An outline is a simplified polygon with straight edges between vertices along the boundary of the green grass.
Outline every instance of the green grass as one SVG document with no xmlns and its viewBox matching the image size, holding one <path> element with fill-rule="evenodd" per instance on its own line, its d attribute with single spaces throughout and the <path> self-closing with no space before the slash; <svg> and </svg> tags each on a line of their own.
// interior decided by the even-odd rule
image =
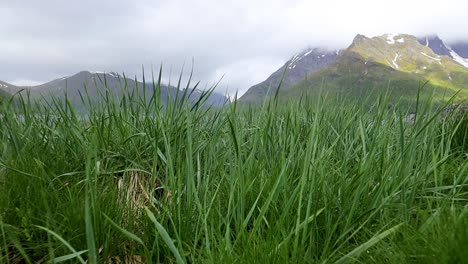
<svg viewBox="0 0 468 264">
<path fill-rule="evenodd" d="M 236 102 L 220 109 L 203 108 L 201 104 L 189 105 L 178 99 L 163 106 L 156 91 L 150 100 L 129 93 L 118 101 L 109 95 L 104 103 L 89 106 L 86 115 L 77 115 L 69 103 L 58 101 L 48 106 L 21 101 L 22 111 L 4 105 L 0 120 L 0 263 L 68 262 L 73 263 L 114 263 L 118 261 L 157 263 L 376 263 L 461 263 L 467 261 L 468 227 L 468 158 L 460 128 L 466 128 L 466 119 L 440 119 L 440 108 L 434 108 L 430 101 L 418 102 L 418 114 L 414 124 L 404 122 L 402 108 L 389 109 L 383 96 L 371 107 L 319 97 L 283 104 L 271 100 L 258 107 L 239 109 Z"/>
</svg>

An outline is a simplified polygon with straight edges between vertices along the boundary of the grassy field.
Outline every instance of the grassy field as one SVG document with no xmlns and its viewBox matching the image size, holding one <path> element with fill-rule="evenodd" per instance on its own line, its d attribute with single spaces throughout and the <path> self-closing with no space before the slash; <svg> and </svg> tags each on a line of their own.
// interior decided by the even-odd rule
<svg viewBox="0 0 468 264">
<path fill-rule="evenodd" d="M 180 101 L 162 106 L 155 92 L 151 100 L 130 94 L 117 103 L 110 95 L 105 103 L 89 106 L 86 113 L 75 113 L 71 105 L 58 101 L 42 107 L 22 100 L 21 108 L 4 106 L 0 118 L 0 263 L 354 263 L 468 263 L 468 170 L 467 117 L 441 119 L 441 107 L 433 108 L 430 102 L 419 102 L 415 123 L 404 121 L 406 113 L 401 108 L 388 109 L 384 96 L 370 107 L 323 98 L 304 98 L 299 102 L 277 105 L 275 99 L 255 108 L 239 107 L 234 103 L 220 109 L 203 108 L 202 104 L 188 105 Z"/>
</svg>

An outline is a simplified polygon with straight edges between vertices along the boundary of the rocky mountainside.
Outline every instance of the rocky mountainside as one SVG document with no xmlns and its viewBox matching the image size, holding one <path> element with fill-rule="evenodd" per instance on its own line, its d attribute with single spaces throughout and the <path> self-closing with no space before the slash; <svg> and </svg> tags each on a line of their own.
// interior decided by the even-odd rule
<svg viewBox="0 0 468 264">
<path fill-rule="evenodd" d="M 451 57 L 450 50 L 440 38 L 436 35 L 431 35 L 429 36 L 419 37 L 418 40 L 419 43 L 429 48 L 435 53 L 439 55 L 445 55 Z"/>
<path fill-rule="evenodd" d="M 468 68 L 468 43 L 459 42 L 447 45 L 436 35 L 432 36 L 429 36 L 418 38 L 419 43 L 428 47 L 435 53 L 442 56 L 447 56 L 451 58 L 460 64 Z"/>
<path fill-rule="evenodd" d="M 99 72 L 82 71 L 74 75 L 57 79 L 40 85 L 29 87 L 22 87 L 4 83 L 0 83 L 5 86 L 5 90 L 10 93 L 14 93 L 21 90 L 28 91 L 34 97 L 41 97 L 50 98 L 53 96 L 63 98 L 66 94 L 68 98 L 75 106 L 80 107 L 82 104 L 82 95 L 85 99 L 88 95 L 93 100 L 98 100 L 106 95 L 106 91 L 109 91 L 117 98 L 124 93 L 138 92 L 141 96 L 145 95 L 149 100 L 153 94 L 153 84 L 147 82 L 146 85 L 142 83 L 113 72 L 106 73 Z M 161 85 L 161 98 L 163 102 L 175 97 L 177 93 L 177 88 Z M 220 106 L 226 102 L 227 98 L 217 93 L 212 93 L 206 102 L 207 105 Z M 190 95 L 188 100 L 194 102 L 198 100 L 203 93 L 199 90 L 189 90 Z M 181 90 L 179 94 L 183 93 Z"/>
<path fill-rule="evenodd" d="M 360 98 L 374 97 L 390 89 L 393 100 L 405 100 L 410 101 L 415 97 L 420 84 L 428 81 L 426 88 L 427 93 L 433 88 L 437 100 L 443 100 L 460 89 L 459 98 L 468 98 L 468 69 L 461 63 L 457 61 L 451 49 L 446 47 L 443 43 L 428 39 L 427 46 L 414 36 L 403 34 L 388 34 L 371 38 L 361 35 L 357 35 L 350 46 L 338 54 L 335 59 L 326 66 L 319 70 L 306 76 L 302 81 L 282 91 L 281 98 L 286 99 L 299 97 L 306 93 L 315 93 L 321 89 L 328 92 L 351 95 Z M 239 100 L 252 103 L 251 93 L 247 93 Z M 438 55 L 433 49 L 440 53 L 446 55 Z"/>
<path fill-rule="evenodd" d="M 254 102 L 258 99 L 264 98 L 268 94 L 274 94 L 282 78 L 281 90 L 285 90 L 302 81 L 308 76 L 330 65 L 336 58 L 341 51 L 339 50 L 329 50 L 321 48 L 309 48 L 293 56 L 280 68 L 271 75 L 264 81 L 251 87 L 243 96 L 244 100 Z"/>
<path fill-rule="evenodd" d="M 450 44 L 451 49 L 457 53 L 457 54 L 466 59 L 468 59 L 468 42 L 456 42 Z"/>
</svg>

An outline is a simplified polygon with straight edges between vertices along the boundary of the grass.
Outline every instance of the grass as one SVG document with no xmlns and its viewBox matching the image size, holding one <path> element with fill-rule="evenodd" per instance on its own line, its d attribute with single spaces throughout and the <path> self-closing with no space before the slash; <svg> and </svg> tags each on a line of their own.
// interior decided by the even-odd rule
<svg viewBox="0 0 468 264">
<path fill-rule="evenodd" d="M 240 108 L 235 102 L 221 109 L 203 108 L 203 96 L 199 103 L 189 104 L 177 99 L 163 106 L 158 95 L 159 84 L 155 84 L 151 100 L 130 93 L 117 101 L 112 95 L 99 105 L 88 105 L 86 115 L 78 115 L 67 101 L 57 100 L 46 106 L 29 102 L 27 98 L 20 98 L 21 110 L 3 105 L 0 120 L 0 263 L 234 263 L 354 263 L 461 263 L 467 261 L 468 228 L 468 159 L 466 145 L 466 118 L 440 119 L 441 107 L 434 108 L 430 101 L 418 102 L 418 113 L 414 124 L 403 121 L 406 113 L 400 108 L 387 109 L 386 97 L 381 97 L 371 108 L 319 97 L 279 105 L 277 100 L 266 101 L 262 106 Z"/>
</svg>

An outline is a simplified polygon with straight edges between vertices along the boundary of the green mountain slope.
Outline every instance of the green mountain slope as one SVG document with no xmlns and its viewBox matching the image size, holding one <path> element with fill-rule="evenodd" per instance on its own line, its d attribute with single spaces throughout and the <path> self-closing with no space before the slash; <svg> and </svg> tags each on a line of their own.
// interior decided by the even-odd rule
<svg viewBox="0 0 468 264">
<path fill-rule="evenodd" d="M 385 92 L 389 88 L 393 100 L 401 99 L 410 101 L 415 99 L 418 88 L 421 83 L 429 82 L 423 91 L 425 95 L 433 89 L 436 100 L 444 100 L 459 91 L 458 98 L 468 98 L 468 69 L 457 63 L 448 56 L 439 56 L 430 49 L 420 44 L 415 37 L 408 35 L 386 35 L 370 38 L 358 34 L 354 40 L 351 46 L 339 55 L 334 63 L 328 67 L 307 77 L 307 79 L 286 91 L 282 92 L 283 98 L 291 98 L 299 96 L 305 93 L 315 93 L 322 89 L 329 92 L 362 97 L 374 97 Z"/>
</svg>

